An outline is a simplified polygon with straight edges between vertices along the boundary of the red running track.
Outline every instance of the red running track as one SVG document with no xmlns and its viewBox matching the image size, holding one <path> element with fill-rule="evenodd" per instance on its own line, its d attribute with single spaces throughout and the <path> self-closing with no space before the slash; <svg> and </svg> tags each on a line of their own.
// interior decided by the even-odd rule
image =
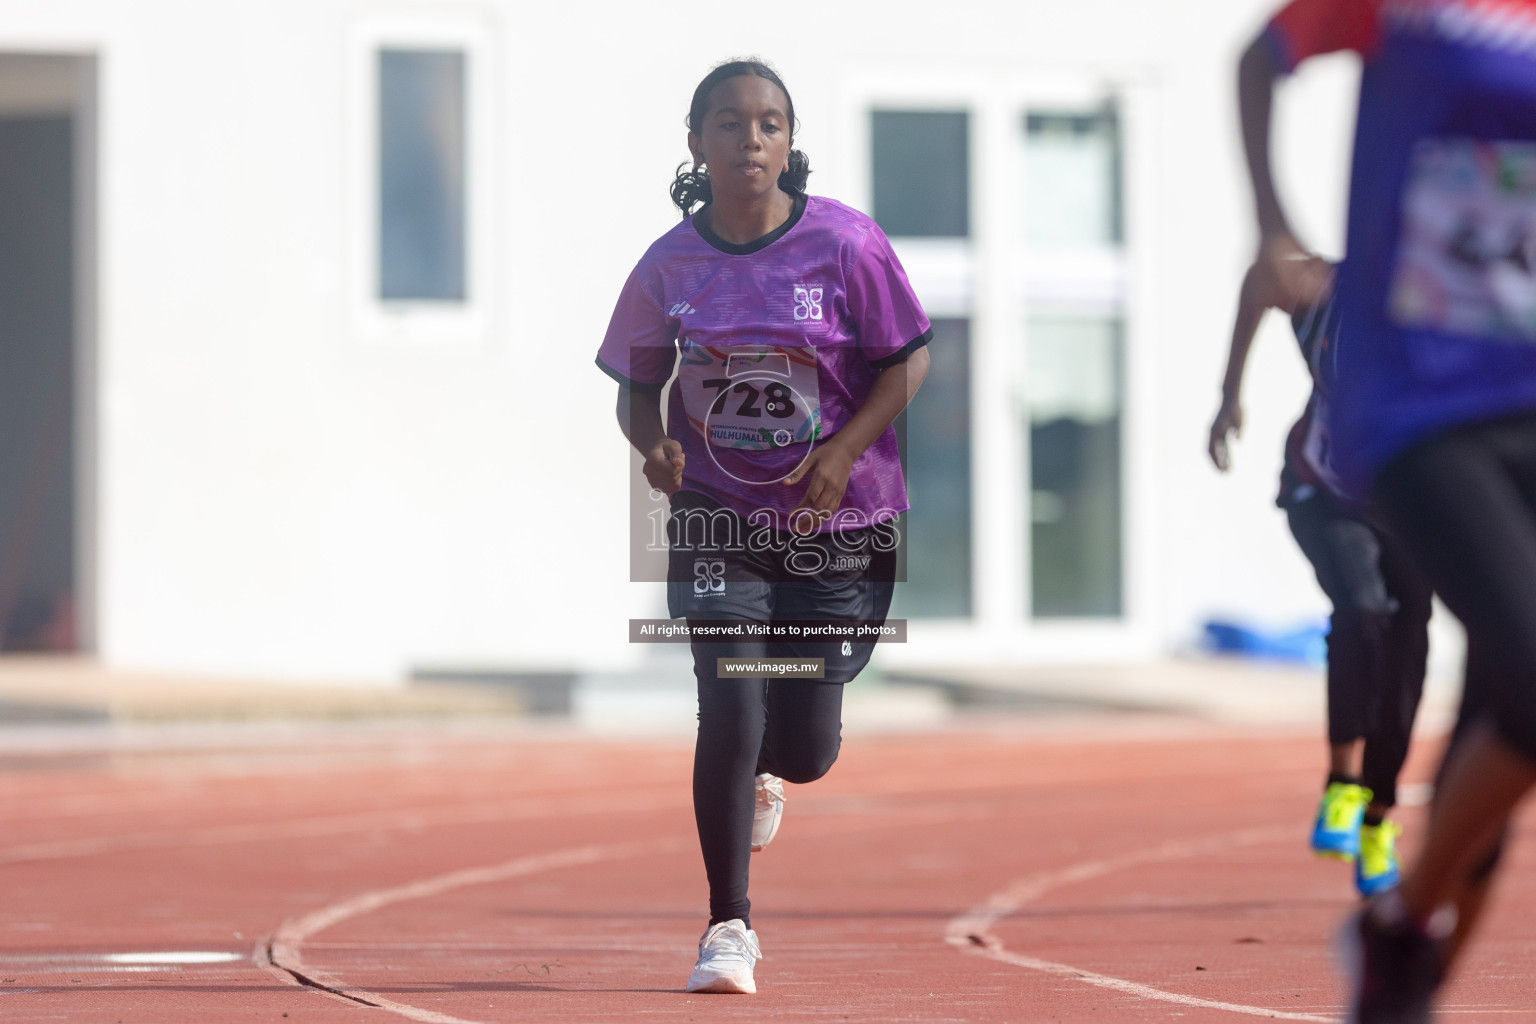
<svg viewBox="0 0 1536 1024">
<path fill-rule="evenodd" d="M 536 1022 L 753 1020 L 974 1022 L 1336 1020 L 1340 1001 L 1328 939 L 1353 898 L 1346 867 L 1313 860 L 1303 849 L 1324 752 L 1317 736 L 1104 717 L 1020 728 L 1004 722 L 919 735 L 853 736 L 827 780 L 790 790 L 784 825 L 772 848 L 753 858 L 754 923 L 764 944 L 757 996 L 688 996 L 681 992 L 704 921 L 704 888 L 688 802 L 689 745 L 681 739 L 615 741 L 514 729 L 425 727 L 207 733 L 98 749 L 47 747 L 1 753 L 0 1018 L 7 1022 L 412 1021 Z M 1536 1018 L 1536 886 L 1529 871 L 1536 845 L 1522 833 L 1496 908 L 1462 975 L 1447 992 L 1446 1020 L 1474 1022 Z M 1434 750 L 1420 750 L 1409 771 L 1425 779 Z M 1405 811 L 1410 839 L 1422 828 L 1422 811 Z"/>
</svg>

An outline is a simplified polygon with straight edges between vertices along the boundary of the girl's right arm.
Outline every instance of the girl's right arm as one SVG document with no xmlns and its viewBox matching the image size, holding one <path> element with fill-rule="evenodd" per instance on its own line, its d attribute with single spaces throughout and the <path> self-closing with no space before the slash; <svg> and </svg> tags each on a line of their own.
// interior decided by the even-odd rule
<svg viewBox="0 0 1536 1024">
<path fill-rule="evenodd" d="M 616 413 L 621 429 L 630 442 L 644 458 L 643 472 L 651 486 L 665 494 L 674 494 L 681 488 L 685 459 L 680 443 L 666 435 L 660 408 L 660 392 L 632 390 L 621 385 L 618 390 Z"/>
</svg>

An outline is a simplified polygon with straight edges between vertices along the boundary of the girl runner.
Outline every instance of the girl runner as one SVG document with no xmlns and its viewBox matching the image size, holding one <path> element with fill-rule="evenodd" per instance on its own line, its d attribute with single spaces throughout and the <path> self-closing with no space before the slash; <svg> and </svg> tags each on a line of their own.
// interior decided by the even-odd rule
<svg viewBox="0 0 1536 1024">
<path fill-rule="evenodd" d="M 763 639 L 748 626 L 821 631 L 883 621 L 892 595 L 895 517 L 908 506 L 892 424 L 926 374 L 931 328 L 885 236 L 869 218 L 833 200 L 805 195 L 809 161 L 792 146 L 796 122 L 791 98 L 776 72 L 755 59 L 717 65 L 697 86 L 687 118 L 690 170 L 680 170 L 670 192 L 685 219 L 649 247 L 622 290 L 596 362 L 618 382 L 618 419 L 626 436 L 643 457 L 646 480 L 671 497 L 668 597 L 671 615 L 689 619 L 700 709 L 692 791 L 708 885 L 710 915 L 687 992 L 755 992 L 754 965 L 761 955 L 747 897 L 749 856 L 773 838 L 782 808 L 782 780 L 806 784 L 827 773 L 839 752 L 842 687 L 868 662 L 874 639 Z M 823 662 L 819 678 L 784 678 L 766 657 Z M 659 398 L 677 363 L 664 425 Z M 744 673 L 732 673 L 726 659 L 750 659 Z"/>
<path fill-rule="evenodd" d="M 1304 359 L 1313 373 L 1314 389 L 1304 412 L 1288 436 L 1277 504 L 1286 511 L 1291 530 L 1333 606 L 1328 639 L 1327 684 L 1329 771 L 1311 835 L 1311 848 L 1319 855 L 1354 862 L 1357 890 L 1368 897 L 1398 884 L 1401 872 L 1395 844 L 1401 826 L 1384 818 L 1396 801 L 1396 782 L 1406 757 L 1422 691 L 1433 593 L 1396 538 L 1364 510 L 1340 496 L 1327 468 L 1327 396 L 1320 371 L 1338 327 L 1331 293 L 1318 306 L 1299 308 L 1291 320 Z M 1229 435 L 1242 427 L 1240 391 L 1249 349 L 1264 311 L 1285 301 L 1257 265 L 1244 276 L 1224 381 L 1222 403 L 1210 430 L 1209 454 L 1219 470 L 1227 471 Z"/>
<path fill-rule="evenodd" d="M 1349 208 L 1348 255 L 1340 270 L 1339 311 L 1345 329 L 1329 363 L 1332 464 L 1352 498 L 1373 497 L 1438 592 L 1468 629 L 1468 652 L 1462 710 L 1438 780 L 1425 846 L 1397 889 L 1377 897 L 1346 926 L 1346 965 L 1356 981 L 1349 1020 L 1363 1023 L 1428 1021 L 1433 999 L 1481 909 L 1511 812 L 1536 778 L 1536 374 L 1536 0 L 1291 0 L 1243 56 L 1239 74 L 1240 106 L 1261 231 L 1260 264 L 1283 286 L 1286 305 L 1314 303 L 1321 292 L 1274 191 L 1267 132 L 1273 80 L 1313 54 L 1351 49 L 1364 57 Z"/>
</svg>

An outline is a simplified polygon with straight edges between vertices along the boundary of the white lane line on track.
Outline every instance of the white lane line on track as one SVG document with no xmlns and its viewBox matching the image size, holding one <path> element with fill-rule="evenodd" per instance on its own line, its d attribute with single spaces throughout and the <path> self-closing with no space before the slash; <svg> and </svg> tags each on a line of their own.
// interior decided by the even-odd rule
<svg viewBox="0 0 1536 1024">
<path fill-rule="evenodd" d="M 101 958 L 107 962 L 117 964 L 173 965 L 224 963 L 245 959 L 243 954 L 223 951 L 171 951 L 169 952 L 141 952 L 104 954 Z"/>
<path fill-rule="evenodd" d="M 690 839 L 675 836 L 646 841 L 577 847 L 521 858 L 488 867 L 461 870 L 391 888 L 372 890 L 283 922 L 268 942 L 257 947 L 257 961 L 290 983 L 297 979 L 344 998 L 384 1009 L 424 1024 L 481 1024 L 392 1000 L 351 985 L 336 977 L 305 966 L 300 950 L 306 938 L 351 917 L 371 912 L 395 903 L 432 896 L 461 887 L 492 883 L 555 869 L 682 850 L 690 847 Z"/>
<path fill-rule="evenodd" d="M 498 865 L 456 871 L 395 887 L 368 891 L 283 922 L 271 938 L 257 946 L 256 961 L 287 983 L 304 985 L 346 1001 L 378 1007 L 425 1024 L 484 1024 L 393 1001 L 305 965 L 299 950 L 308 938 L 344 920 L 400 902 L 427 897 L 465 886 L 491 883 L 549 870 L 690 848 L 692 837 L 670 837 L 647 841 L 578 847 L 520 858 Z M 1113 858 L 1089 861 L 1021 878 L 993 895 L 971 911 L 950 920 L 944 939 L 960 951 L 1144 998 L 1183 1005 L 1279 1019 L 1336 1024 L 1339 1018 L 1202 999 L 1007 951 L 989 931 L 990 926 L 1051 889 L 1129 868 L 1216 852 L 1236 846 L 1249 846 L 1288 840 L 1295 834 L 1291 826 L 1275 826 L 1186 841 L 1173 841 Z M 870 828 L 866 821 L 845 821 L 816 830 L 827 835 Z M 970 817 L 949 811 L 919 815 L 931 819 Z"/>
<path fill-rule="evenodd" d="M 184 968 L 236 963 L 247 959 L 244 953 L 224 951 L 169 951 L 163 952 L 20 954 L 0 954 L 0 968 L 9 973 L 30 974 L 48 974 L 101 973 L 121 974 L 167 972 L 181 972 Z"/>
<path fill-rule="evenodd" d="M 0 966 L 13 966 L 17 964 L 132 964 L 147 966 L 179 967 L 185 964 L 228 964 L 247 957 L 242 953 L 231 953 L 227 950 L 193 950 L 175 949 L 164 952 L 112 953 L 6 953 L 0 956 Z"/>
<path fill-rule="evenodd" d="M 1176 1004 L 1278 1019 L 1337 1024 L 1339 1017 L 1289 1012 L 1277 1009 L 1198 998 L 1009 951 L 990 930 L 996 923 L 1053 888 L 1098 877 L 1129 868 L 1214 853 L 1235 846 L 1254 846 L 1293 838 L 1292 826 L 1250 829 L 1202 839 L 1169 842 L 1113 858 L 1085 862 L 1024 877 L 988 897 L 983 903 L 950 921 L 945 932 L 945 942 L 960 951 L 1130 995 Z"/>
<path fill-rule="evenodd" d="M 465 886 L 488 883 L 559 868 L 693 848 L 694 837 L 674 836 L 622 844 L 590 845 L 521 858 L 498 865 L 456 871 L 387 889 L 371 890 L 283 922 L 272 937 L 258 942 L 253 957 L 259 965 L 287 984 L 299 985 L 341 1001 L 384 1009 L 427 1024 L 481 1024 L 387 999 L 370 991 L 350 985 L 338 977 L 306 966 L 299 951 L 308 938 L 342 921 L 402 901 L 426 897 Z M 990 817 L 986 810 L 934 808 L 908 816 L 902 822 L 977 819 Z M 845 819 L 821 824 L 814 829 L 816 835 L 831 835 L 872 828 L 867 820 Z"/>
<path fill-rule="evenodd" d="M 0 965 L 51 963 L 81 964 L 94 963 L 170 965 L 224 963 L 243 960 L 245 954 L 226 951 L 169 951 L 163 952 L 17 954 L 0 954 Z"/>
</svg>

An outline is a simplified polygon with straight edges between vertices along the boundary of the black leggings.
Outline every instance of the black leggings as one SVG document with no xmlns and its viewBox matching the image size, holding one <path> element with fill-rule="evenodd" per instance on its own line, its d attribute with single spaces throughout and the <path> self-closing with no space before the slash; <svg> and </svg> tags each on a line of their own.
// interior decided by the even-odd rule
<svg viewBox="0 0 1536 1024">
<path fill-rule="evenodd" d="M 1427 627 L 1432 605 L 1432 589 L 1397 538 L 1341 508 L 1331 497 L 1319 492 L 1286 508 L 1293 537 L 1314 566 L 1320 584 L 1333 605 L 1328 638 L 1327 695 L 1330 744 L 1343 744 L 1365 739 L 1361 782 L 1372 790 L 1374 802 L 1395 806 L 1397 779 L 1407 755 L 1414 721 L 1421 697 L 1428 649 Z"/>
<path fill-rule="evenodd" d="M 1376 499 L 1435 589 L 1468 630 L 1468 654 L 1463 699 L 1455 737 L 1465 736 L 1471 726 L 1487 722 L 1523 755 L 1536 761 L 1536 416 L 1523 416 L 1460 428 L 1421 443 L 1393 460 L 1381 473 L 1376 486 Z"/>
<path fill-rule="evenodd" d="M 825 775 L 835 761 L 841 744 L 842 684 L 803 679 L 718 678 L 715 659 L 773 656 L 780 653 L 762 642 L 696 643 L 692 645 L 699 698 L 699 725 L 693 773 L 693 792 L 696 821 L 710 892 L 710 923 L 739 918 L 750 923 L 748 886 L 755 775 L 767 772 L 794 783 L 808 783 Z"/>
</svg>

